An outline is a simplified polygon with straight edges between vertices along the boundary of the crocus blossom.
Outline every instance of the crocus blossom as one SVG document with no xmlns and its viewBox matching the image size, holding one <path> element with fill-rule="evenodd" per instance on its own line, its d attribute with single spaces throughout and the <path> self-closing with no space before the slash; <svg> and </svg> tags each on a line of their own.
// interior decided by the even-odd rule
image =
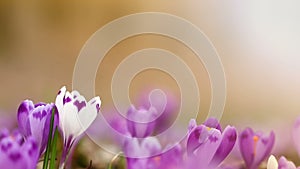
<svg viewBox="0 0 300 169">
<path fill-rule="evenodd" d="M 29 100 L 24 100 L 20 105 L 18 109 L 18 113 L 17 116 L 19 129 L 22 134 L 27 138 L 27 137 L 32 136 L 36 139 L 39 149 L 39 154 L 41 155 L 45 150 L 47 144 L 50 127 L 50 122 L 52 109 L 55 108 L 54 104 L 47 104 L 43 103 L 33 104 L 33 102 Z M 58 122 L 58 115 L 56 110 L 55 113 L 54 124 L 54 128 L 57 126 Z"/>
<path fill-rule="evenodd" d="M 78 91 L 74 91 L 70 92 L 66 91 L 66 87 L 65 86 L 60 89 L 56 98 L 55 104 L 57 108 L 59 116 L 59 125 L 64 141 L 64 148 L 62 157 L 62 161 L 64 161 L 66 156 L 67 156 L 68 152 L 74 143 L 74 142 L 91 124 L 95 119 L 100 108 L 101 102 L 100 97 L 93 97 L 88 103 L 86 100 Z"/>
<path fill-rule="evenodd" d="M 219 124 L 216 119 L 209 119 L 203 124 L 196 126 L 196 120 L 192 119 L 189 125 L 189 131 L 187 141 L 187 152 L 189 159 L 191 165 L 196 165 L 200 168 L 214 168 L 220 164 L 227 156 L 233 148 L 236 141 L 237 136 L 236 129 L 228 125 L 223 132 L 222 132 Z"/>
<path fill-rule="evenodd" d="M 23 138 L 19 132 L 13 132 L 11 135 L 8 130 L 2 130 L 0 133 L 0 168 L 2 169 L 6 168 L 7 169 L 35 169 L 38 159 L 38 146 L 34 138 L 35 137 L 29 136 L 24 142 Z"/>
<path fill-rule="evenodd" d="M 148 110 L 144 109 L 137 109 L 132 105 L 129 109 L 127 113 L 127 127 L 132 137 L 144 138 L 152 134 L 153 131 L 155 126 L 155 122 L 154 121 L 156 117 L 156 110 L 154 107 L 150 107 Z"/>
<path fill-rule="evenodd" d="M 275 157 L 272 155 L 271 155 L 268 160 L 267 167 L 267 169 L 299 169 L 300 167 L 297 168 L 293 162 L 288 160 L 283 156 L 282 155 L 278 161 L 277 161 Z"/>
<path fill-rule="evenodd" d="M 271 155 L 268 160 L 267 165 L 267 169 L 278 169 L 278 163 L 276 159 L 273 155 Z"/>
<path fill-rule="evenodd" d="M 142 139 L 134 138 L 127 138 L 123 147 L 124 148 L 124 152 L 126 156 L 127 162 L 127 169 L 141 169 L 139 168 L 148 169 L 184 169 L 183 156 L 184 152 L 182 148 L 178 143 L 174 145 L 168 145 L 166 149 L 162 149 L 162 147 L 158 140 L 154 137 L 147 137 Z"/>
<path fill-rule="evenodd" d="M 293 127 L 292 132 L 293 141 L 296 149 L 298 153 L 299 158 L 300 156 L 300 140 L 299 142 L 300 138 L 300 117 L 298 117 Z"/>
<path fill-rule="evenodd" d="M 250 169 L 257 169 L 263 160 L 265 160 L 270 155 L 275 139 L 275 135 L 273 131 L 267 136 L 263 135 L 263 133 L 259 132 L 254 132 L 251 128 L 247 128 L 239 134 L 239 143 L 240 151 L 245 162 L 247 168 Z"/>
<path fill-rule="evenodd" d="M 161 146 L 159 142 L 156 138 L 152 137 L 148 137 L 141 140 L 137 138 L 127 138 L 127 139 L 124 143 L 123 150 L 127 160 L 127 169 L 142 169 L 140 168 L 146 169 L 157 168 L 157 163 L 155 162 L 155 158 L 154 156 L 158 155 L 161 151 Z"/>
</svg>

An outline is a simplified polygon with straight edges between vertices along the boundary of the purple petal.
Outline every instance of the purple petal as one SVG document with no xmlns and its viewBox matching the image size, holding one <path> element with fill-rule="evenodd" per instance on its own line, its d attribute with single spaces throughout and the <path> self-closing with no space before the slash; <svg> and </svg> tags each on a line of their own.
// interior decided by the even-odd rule
<svg viewBox="0 0 300 169">
<path fill-rule="evenodd" d="M 188 126 L 188 133 L 191 133 L 192 130 L 197 127 L 197 123 L 195 119 L 191 119 Z"/>
<path fill-rule="evenodd" d="M 288 161 L 283 155 L 278 161 L 278 169 L 296 169 L 296 168 L 295 164 L 291 161 Z"/>
<path fill-rule="evenodd" d="M 197 148 L 195 152 L 196 154 L 196 158 L 198 161 L 199 168 L 207 168 L 218 148 L 221 142 L 222 136 L 220 131 L 214 128 L 206 128 L 203 132 L 207 133 L 207 137 L 201 145 Z M 202 139 L 201 143 L 203 141 Z"/>
<path fill-rule="evenodd" d="M 300 117 L 298 117 L 293 127 L 292 133 L 294 145 L 295 145 L 299 158 L 300 156 L 300 144 L 299 139 L 300 141 Z"/>
<path fill-rule="evenodd" d="M 183 154 L 184 152 L 180 144 L 177 144 L 170 149 L 165 152 L 161 155 L 161 168 L 171 168 L 180 167 L 183 163 Z"/>
<path fill-rule="evenodd" d="M 240 134 L 239 139 L 239 143 L 240 151 L 245 162 L 247 167 L 251 166 L 254 160 L 254 140 L 253 142 L 254 133 L 252 129 L 251 128 L 247 128 Z"/>
<path fill-rule="evenodd" d="M 14 132 L 13 135 L 8 136 L 1 139 L 0 140 L 0 168 L 4 168 L 25 169 L 32 169 L 36 168 L 37 161 L 38 159 L 37 146 L 35 141 L 34 138 L 30 137 L 24 142 L 21 142 L 17 140 L 19 139 L 14 137 L 16 136 L 20 136 L 20 133 Z"/>
<path fill-rule="evenodd" d="M 206 130 L 206 126 L 202 125 L 195 127 L 191 132 L 188 137 L 187 144 L 187 154 L 189 155 L 193 155 L 195 150 L 205 141 L 208 136 L 208 133 L 206 132 L 202 132 Z"/>
<path fill-rule="evenodd" d="M 221 126 L 219 122 L 216 118 L 211 118 L 211 117 L 207 119 L 203 124 L 208 127 L 213 128 L 215 128 L 221 131 L 222 131 Z"/>
<path fill-rule="evenodd" d="M 149 110 L 139 109 L 141 110 L 137 110 L 133 107 L 135 106 L 131 106 L 127 113 L 127 127 L 133 138 L 134 137 L 143 138 L 148 136 L 151 135 L 154 129 L 155 125 L 155 121 L 153 121 L 156 111 L 154 108 L 150 108 Z"/>
<path fill-rule="evenodd" d="M 228 155 L 232 150 L 235 144 L 237 137 L 237 133 L 235 128 L 230 126 L 227 126 L 223 132 L 222 135 L 222 140 L 219 147 L 218 148 L 211 163 L 211 165 L 216 166 L 222 162 Z"/>
<path fill-rule="evenodd" d="M 260 163 L 268 157 L 269 157 L 275 141 L 275 135 L 273 131 L 268 135 L 270 136 L 260 136 L 260 137 L 256 144 L 256 153 L 254 158 L 254 162 L 253 165 L 256 166 L 260 165 Z"/>
<path fill-rule="evenodd" d="M 30 135 L 30 127 L 28 122 L 28 118 L 30 111 L 32 111 L 34 107 L 34 106 L 33 102 L 29 100 L 24 100 L 20 105 L 18 109 L 17 120 L 18 118 L 18 126 L 20 131 L 23 135 L 28 136 Z"/>
</svg>

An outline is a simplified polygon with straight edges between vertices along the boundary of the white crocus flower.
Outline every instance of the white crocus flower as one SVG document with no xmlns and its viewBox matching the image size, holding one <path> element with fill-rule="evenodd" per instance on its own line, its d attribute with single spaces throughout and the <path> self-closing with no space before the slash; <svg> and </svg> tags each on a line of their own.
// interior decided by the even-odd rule
<svg viewBox="0 0 300 169">
<path fill-rule="evenodd" d="M 65 86 L 60 89 L 56 98 L 55 104 L 57 108 L 59 116 L 59 125 L 64 141 L 64 148 L 62 157 L 61 164 L 65 161 L 69 151 L 77 138 L 84 132 L 85 132 L 95 119 L 101 105 L 101 101 L 99 97 L 93 97 L 88 103 L 86 100 L 78 91 L 74 91 L 70 92 L 66 91 L 66 87 Z"/>
<path fill-rule="evenodd" d="M 276 159 L 273 155 L 271 155 L 268 160 L 267 165 L 267 169 L 278 169 L 278 163 Z"/>
</svg>

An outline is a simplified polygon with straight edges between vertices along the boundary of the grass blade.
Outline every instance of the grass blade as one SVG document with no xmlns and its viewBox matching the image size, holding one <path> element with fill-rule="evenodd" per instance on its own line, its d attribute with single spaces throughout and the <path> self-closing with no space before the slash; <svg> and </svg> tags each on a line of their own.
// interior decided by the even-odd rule
<svg viewBox="0 0 300 169">
<path fill-rule="evenodd" d="M 49 133 L 48 137 L 48 141 L 45 154 L 44 156 L 43 169 L 47 169 L 48 167 L 49 156 L 50 152 L 52 137 L 53 129 L 54 121 L 55 111 L 55 107 L 53 107 L 51 116 L 50 125 Z"/>
<path fill-rule="evenodd" d="M 50 163 L 49 168 L 51 169 L 55 169 L 55 164 L 56 160 L 57 148 L 56 150 L 57 146 L 58 132 L 57 128 L 55 128 L 55 131 L 53 139 L 51 145 L 51 150 Z"/>
</svg>

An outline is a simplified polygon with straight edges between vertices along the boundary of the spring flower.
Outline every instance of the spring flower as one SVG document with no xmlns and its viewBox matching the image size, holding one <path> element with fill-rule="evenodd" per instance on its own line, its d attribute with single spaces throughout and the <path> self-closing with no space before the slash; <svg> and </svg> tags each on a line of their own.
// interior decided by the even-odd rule
<svg viewBox="0 0 300 169">
<path fill-rule="evenodd" d="M 47 144 L 50 127 L 50 121 L 53 107 L 54 108 L 54 104 L 47 104 L 43 103 L 33 104 L 33 102 L 29 100 L 24 100 L 20 105 L 18 109 L 18 112 L 17 116 L 19 129 L 22 134 L 27 138 L 27 137 L 32 136 L 36 139 L 39 149 L 39 154 L 41 155 L 45 150 Z M 55 113 L 54 128 L 57 126 L 58 122 L 58 117 L 57 112 Z"/>
<path fill-rule="evenodd" d="M 267 169 L 299 169 L 300 167 L 296 168 L 295 164 L 291 161 L 289 161 L 283 156 L 279 158 L 278 163 L 276 159 L 273 155 L 271 155 L 268 160 L 267 167 Z"/>
<path fill-rule="evenodd" d="M 128 138 L 125 142 L 123 147 L 127 162 L 127 169 L 139 169 L 143 168 L 144 169 L 157 168 L 157 164 L 155 163 L 154 156 L 160 153 L 161 151 L 161 146 L 159 142 L 156 138 L 152 137 L 148 137 L 141 140 L 141 141 L 137 138 Z"/>
<path fill-rule="evenodd" d="M 166 151 L 163 150 L 161 145 L 158 140 L 154 137 L 147 137 L 143 139 L 133 138 L 127 138 L 123 147 L 124 151 L 127 161 L 127 169 L 141 169 L 139 168 L 148 169 L 181 169 L 184 167 L 183 162 L 183 151 L 179 143 L 172 146 L 168 145 Z"/>
<path fill-rule="evenodd" d="M 267 165 L 267 169 L 278 169 L 278 163 L 276 159 L 273 155 L 271 155 L 268 160 Z"/>
<path fill-rule="evenodd" d="M 275 135 L 273 131 L 270 133 L 268 137 L 263 135 L 262 133 L 258 132 L 255 133 L 251 128 L 247 128 L 240 134 L 239 139 L 239 143 L 240 151 L 245 162 L 247 168 L 252 169 L 256 169 L 264 159 L 265 159 L 270 155 L 275 139 Z"/>
<path fill-rule="evenodd" d="M 23 140 L 23 138 L 19 132 L 15 132 L 11 134 L 10 135 L 8 130 L 4 130 L 0 132 L 0 168 L 5 169 L 3 168 L 7 168 L 12 169 L 10 168 L 19 169 L 35 169 L 37 164 L 39 152 L 38 151 L 38 146 L 35 140 L 32 136 L 27 137 L 26 141 Z"/>
<path fill-rule="evenodd" d="M 299 143 L 300 137 L 300 117 L 298 118 L 297 119 L 293 127 L 292 134 L 294 144 L 298 153 L 299 158 L 300 156 L 300 141 Z"/>
<path fill-rule="evenodd" d="M 216 119 L 208 119 L 204 124 L 196 126 L 196 120 L 192 119 L 189 125 L 189 131 L 187 141 L 187 153 L 190 161 L 190 165 L 196 165 L 200 168 L 214 168 L 220 164 L 227 156 L 233 148 L 236 141 L 237 136 L 236 129 L 228 125 L 223 132 L 222 132 L 219 124 Z"/>
<path fill-rule="evenodd" d="M 132 105 L 129 109 L 127 113 L 127 126 L 128 130 L 132 137 L 144 138 L 152 134 L 153 131 L 155 126 L 155 122 L 154 121 L 156 117 L 156 110 L 154 107 L 150 107 L 148 110 L 144 109 L 138 109 L 138 110 Z"/>
<path fill-rule="evenodd" d="M 61 162 L 64 162 L 67 155 L 75 141 L 91 124 L 95 119 L 100 108 L 101 102 L 100 97 L 95 97 L 88 102 L 86 100 L 83 96 L 80 95 L 78 91 L 74 91 L 70 92 L 66 91 L 66 87 L 65 86 L 60 89 L 56 98 L 55 104 L 57 108 L 59 116 L 59 126 L 62 133 L 63 138 L 64 142 L 64 148 L 62 157 Z M 65 164 L 61 164 L 62 167 Z"/>
</svg>

